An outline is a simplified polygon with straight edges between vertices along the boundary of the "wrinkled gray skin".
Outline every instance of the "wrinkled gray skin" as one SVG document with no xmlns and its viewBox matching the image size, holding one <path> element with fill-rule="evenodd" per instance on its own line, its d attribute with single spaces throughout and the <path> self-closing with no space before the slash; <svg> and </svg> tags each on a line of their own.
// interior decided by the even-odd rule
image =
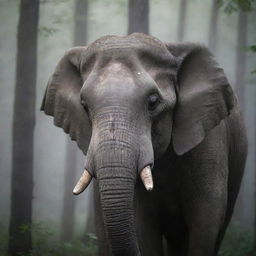
<svg viewBox="0 0 256 256">
<path fill-rule="evenodd" d="M 99 39 L 87 47 L 76 47 L 68 51 L 60 61 L 48 84 L 42 106 L 46 114 L 54 116 L 54 124 L 63 128 L 87 155 L 85 167 L 95 177 L 96 205 L 96 221 L 100 246 L 100 255 L 130 256 L 139 255 L 150 256 L 163 255 L 163 237 L 168 248 L 168 255 L 211 256 L 216 254 L 231 216 L 239 189 L 246 157 L 247 145 L 244 127 L 235 96 L 222 70 L 206 47 L 194 43 L 174 44 L 165 44 L 150 36 L 136 33 L 126 37 L 108 36 Z M 153 166 L 154 189 L 151 193 L 146 191 L 139 177 L 140 171 L 147 165 Z"/>
</svg>

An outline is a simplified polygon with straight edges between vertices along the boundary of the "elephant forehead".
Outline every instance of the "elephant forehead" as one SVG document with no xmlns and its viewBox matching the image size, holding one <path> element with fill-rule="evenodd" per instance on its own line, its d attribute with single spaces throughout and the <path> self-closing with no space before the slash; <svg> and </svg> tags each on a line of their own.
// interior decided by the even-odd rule
<svg viewBox="0 0 256 256">
<path fill-rule="evenodd" d="M 126 82 L 131 81 L 132 77 L 131 79 L 130 73 L 127 67 L 121 63 L 119 62 L 112 62 L 103 69 L 102 68 L 102 72 L 99 73 L 98 80 L 100 82 L 104 81 L 108 76 L 112 76 L 112 77 L 117 79 L 120 77 L 124 78 L 125 76 Z"/>
<path fill-rule="evenodd" d="M 90 45 L 88 49 L 92 51 L 95 50 L 99 51 L 100 50 L 106 50 L 114 48 L 137 48 L 135 47 L 142 48 L 157 48 L 162 51 L 168 52 L 168 51 L 163 43 L 159 40 L 158 39 L 151 36 L 138 33 L 135 33 L 128 36 L 106 36 L 102 37 L 95 41 Z"/>
<path fill-rule="evenodd" d="M 135 57 L 140 58 L 143 56 L 147 55 L 151 56 L 151 59 L 157 59 L 158 62 L 162 61 L 166 63 L 171 64 L 174 57 L 170 53 L 162 42 L 157 39 L 153 37 L 137 33 L 127 36 L 106 36 L 99 39 L 94 42 L 88 46 L 87 50 L 84 56 L 84 61 L 93 59 L 97 60 L 100 55 L 100 57 L 108 60 L 113 59 L 119 59 L 125 62 L 127 60 Z M 97 58 L 91 58 L 96 57 Z"/>
</svg>

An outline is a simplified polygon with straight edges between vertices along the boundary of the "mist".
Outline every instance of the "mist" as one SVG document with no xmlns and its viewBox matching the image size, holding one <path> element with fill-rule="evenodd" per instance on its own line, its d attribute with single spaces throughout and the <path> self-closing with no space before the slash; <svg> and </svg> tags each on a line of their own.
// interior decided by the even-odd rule
<svg viewBox="0 0 256 256">
<path fill-rule="evenodd" d="M 53 125 L 53 118 L 45 115 L 40 108 L 47 82 L 57 63 L 66 51 L 75 45 L 75 11 L 76 0 L 40 0 L 37 45 L 37 79 L 36 83 L 33 170 L 33 186 L 32 217 L 33 223 L 41 224 L 52 231 L 54 240 L 58 241 L 63 239 L 69 242 L 75 239 L 79 239 L 86 233 L 94 233 L 94 228 L 90 226 L 92 220 L 90 214 L 92 207 L 92 186 L 79 196 L 72 196 L 72 189 L 82 173 L 85 157 L 75 144 L 63 130 Z M 256 182 L 255 170 L 256 112 L 255 98 L 256 92 L 256 74 L 252 72 L 256 67 L 255 53 L 246 49 L 251 45 L 255 45 L 256 39 L 256 10 L 245 12 L 246 20 L 241 26 L 243 34 L 239 34 L 239 20 L 240 10 L 227 14 L 223 7 L 214 6 L 214 1 L 210 0 L 201 1 L 197 0 L 186 1 L 170 0 L 150 0 L 149 5 L 149 34 L 156 37 L 164 42 L 199 42 L 210 47 L 217 60 L 223 68 L 233 89 L 238 93 L 238 99 L 242 106 L 248 136 L 249 148 L 245 173 L 236 206 L 230 226 L 230 232 L 241 232 L 240 241 L 246 240 L 247 252 L 252 248 L 254 230 L 256 230 L 255 220 Z M 19 23 L 20 1 L 16 0 L 0 0 L 0 169 L 0 224 L 1 234 L 8 234 L 11 210 L 11 187 L 13 131 L 13 115 L 14 111 L 18 21 Z M 79 32 L 85 36 L 82 43 L 80 39 L 80 45 L 88 45 L 103 35 L 124 35 L 128 33 L 129 14 L 128 1 L 122 0 L 115 1 L 107 0 L 87 0 L 84 30 Z M 69 191 L 74 215 L 71 221 L 72 236 L 63 237 L 62 221 L 65 190 Z M 65 181 L 66 169 L 68 162 L 72 179 L 67 189 Z M 0 255 L 6 255 L 7 245 L 0 250 Z M 238 45 L 241 36 L 246 39 L 242 42 L 247 45 Z M 73 160 L 67 160 L 67 155 L 73 152 Z M 243 74 L 236 75 L 243 68 Z M 216 8 L 214 15 L 212 9 Z M 27 101 L 31 100 L 28 96 Z"/>
</svg>

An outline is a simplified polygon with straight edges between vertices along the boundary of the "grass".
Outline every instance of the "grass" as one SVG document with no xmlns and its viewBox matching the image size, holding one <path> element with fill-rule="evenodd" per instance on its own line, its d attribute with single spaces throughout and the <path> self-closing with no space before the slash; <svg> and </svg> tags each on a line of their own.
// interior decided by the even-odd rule
<svg viewBox="0 0 256 256">
<path fill-rule="evenodd" d="M 33 248 L 31 252 L 27 255 L 21 254 L 21 256 L 75 256 L 73 255 L 80 256 L 97 256 L 97 238 L 92 234 L 86 234 L 69 242 L 58 241 L 55 237 L 55 232 L 50 228 L 46 225 L 41 223 L 37 223 L 32 225 L 33 242 Z M 8 256 L 7 251 L 8 245 L 8 241 L 9 237 L 5 228 L 0 224 L 0 256 Z M 22 225 L 20 228 L 21 232 L 25 234 L 30 228 L 26 225 Z"/>
<path fill-rule="evenodd" d="M 33 249 L 29 255 L 20 255 L 23 256 L 91 256 L 97 256 L 97 238 L 92 234 L 86 234 L 69 242 L 58 241 L 55 237 L 55 232 L 45 224 L 38 223 L 32 225 L 33 243 Z M 238 225 L 233 225 L 228 229 L 220 250 L 218 256 L 256 256 L 256 253 L 250 253 L 252 247 L 253 239 L 253 234 L 252 230 L 248 230 Z M 0 224 L 0 256 L 8 256 L 7 251 L 8 241 L 8 237 L 7 230 L 4 226 Z M 21 225 L 20 231 L 24 233 L 29 231 L 29 227 L 25 225 Z"/>
<path fill-rule="evenodd" d="M 256 256 L 256 253 L 251 253 L 251 251 L 253 243 L 253 230 L 249 230 L 240 226 L 237 223 L 236 225 L 230 226 L 227 231 L 218 255 L 219 256 Z"/>
</svg>

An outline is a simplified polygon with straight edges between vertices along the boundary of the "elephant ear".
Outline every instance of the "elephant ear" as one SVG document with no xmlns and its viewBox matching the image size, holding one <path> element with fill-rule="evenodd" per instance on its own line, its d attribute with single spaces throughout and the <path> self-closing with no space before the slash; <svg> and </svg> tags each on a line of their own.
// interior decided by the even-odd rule
<svg viewBox="0 0 256 256">
<path fill-rule="evenodd" d="M 177 88 L 177 103 L 174 112 L 174 121 L 172 135 L 173 148 L 178 155 L 181 155 L 195 147 L 206 137 L 208 132 L 220 123 L 224 119 L 228 116 L 235 104 L 236 100 L 232 90 L 222 68 L 221 69 L 208 49 L 201 45 L 190 43 L 185 43 L 183 44 L 168 44 L 166 45 L 171 54 L 177 59 L 178 63 Z"/>
<path fill-rule="evenodd" d="M 80 93 L 83 83 L 80 73 L 80 62 L 81 56 L 87 47 L 75 47 L 66 52 L 57 65 L 54 72 L 50 78 L 46 89 L 41 108 L 46 114 L 54 117 L 54 124 L 59 127 L 63 128 L 64 131 L 70 135 L 71 139 L 76 141 L 80 149 L 86 154 L 91 134 L 91 130 L 88 117 L 80 102 Z"/>
</svg>

